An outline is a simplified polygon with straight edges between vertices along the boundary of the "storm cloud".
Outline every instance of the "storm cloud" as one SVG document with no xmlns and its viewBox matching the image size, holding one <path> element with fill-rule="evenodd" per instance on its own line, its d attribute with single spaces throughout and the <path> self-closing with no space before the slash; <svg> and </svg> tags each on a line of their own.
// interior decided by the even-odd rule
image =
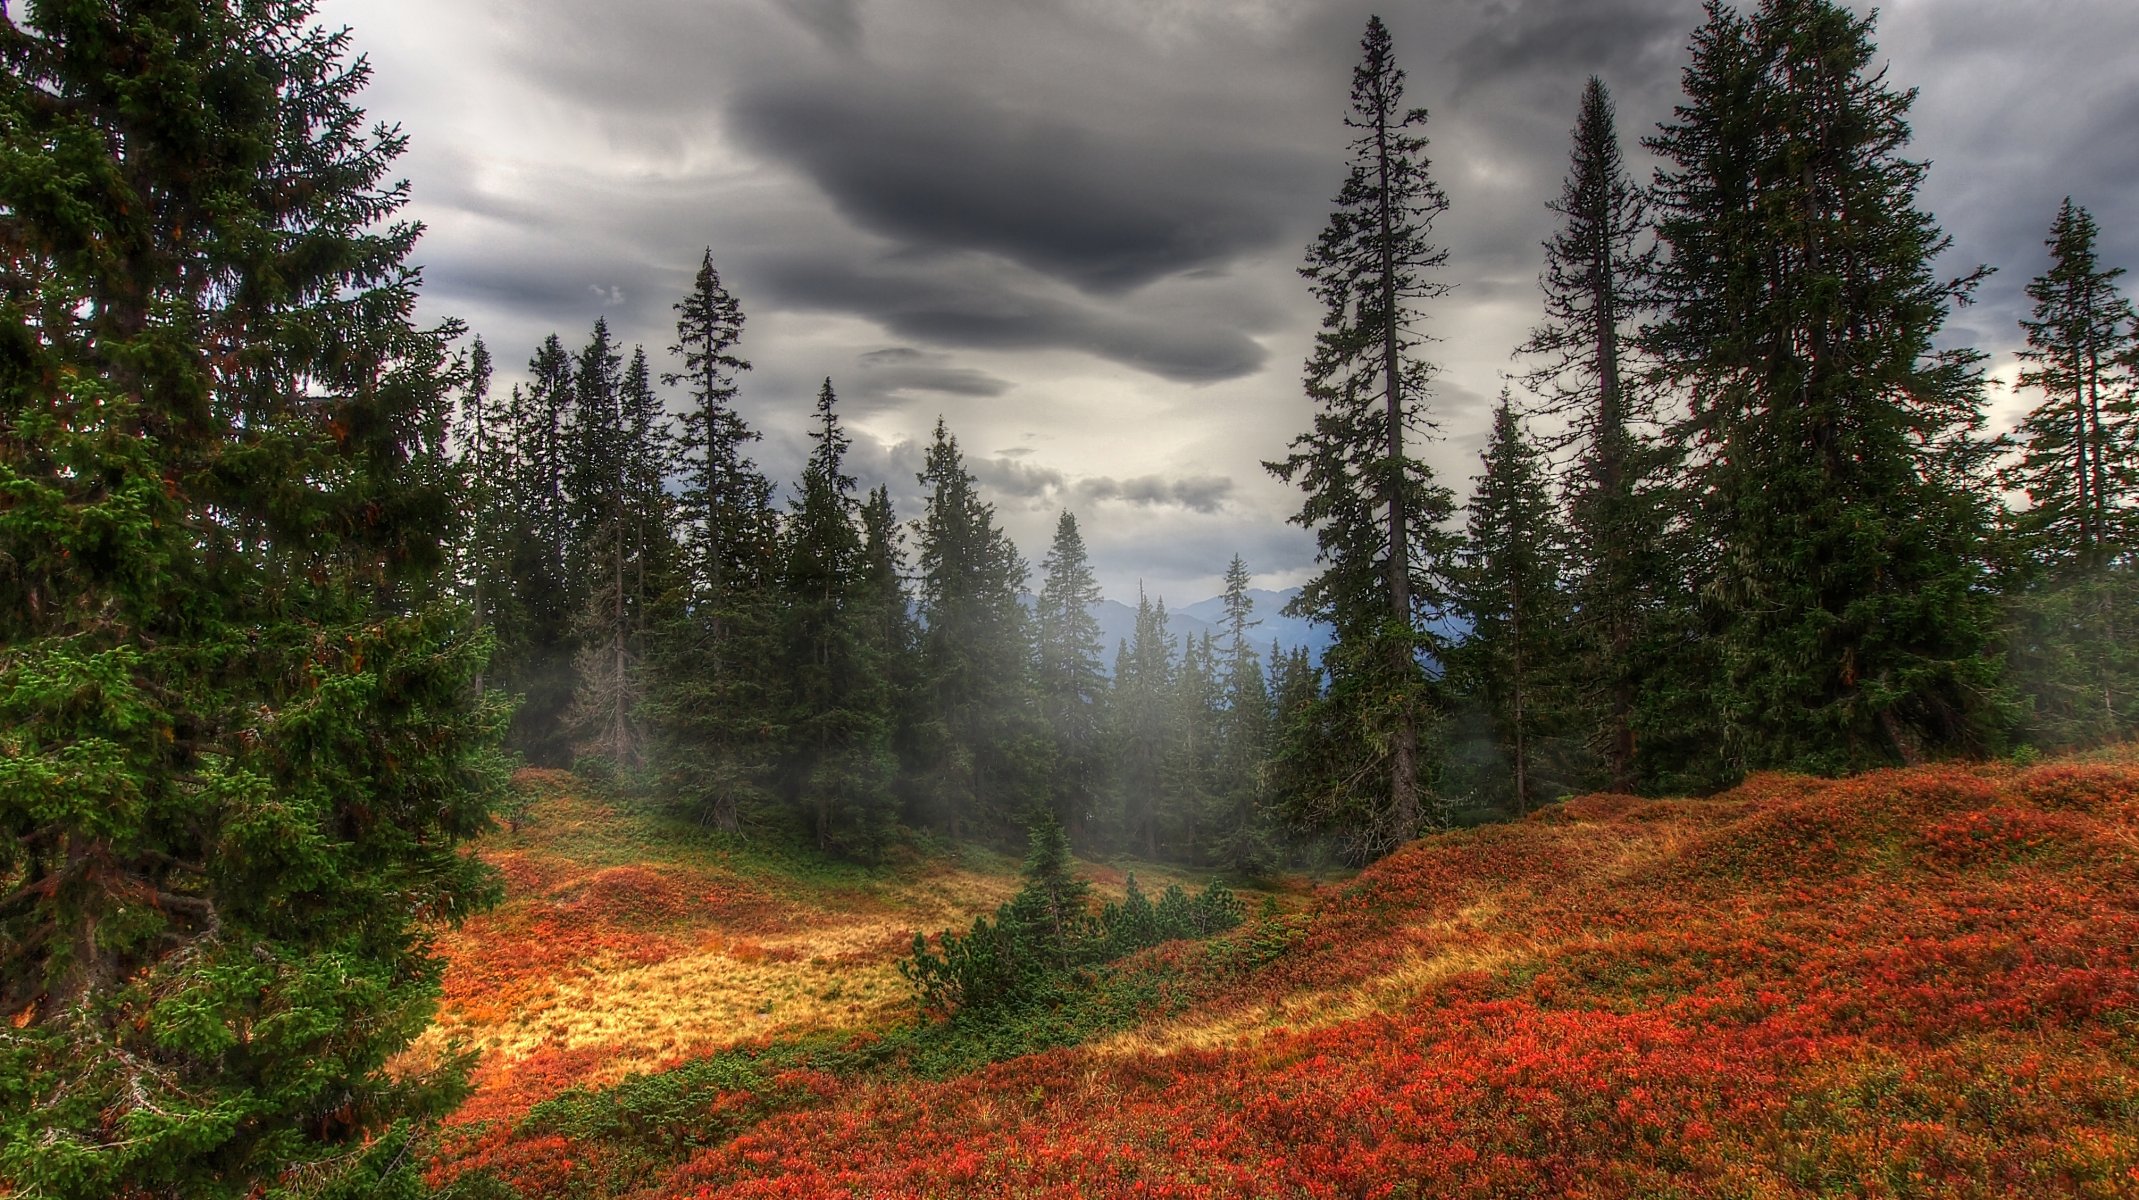
<svg viewBox="0 0 2139 1200">
<path fill-rule="evenodd" d="M 1284 523 L 1299 497 L 1262 470 L 1309 421 L 1297 380 L 1320 316 L 1296 271 L 1344 174 L 1349 76 L 1369 11 L 1388 21 L 1413 103 L 1429 108 L 1432 169 L 1451 199 L 1432 236 L 1448 249 L 1449 294 L 1428 308 L 1439 437 L 1421 453 L 1461 496 L 1475 472 L 1488 410 L 1539 307 L 1535 283 L 1582 82 L 1595 73 L 1612 89 L 1632 168 L 1651 168 L 1638 140 L 1671 112 L 1701 0 L 996 0 L 614 0 L 597 10 L 563 0 L 324 0 L 375 67 L 366 105 L 410 134 L 411 215 L 424 221 L 425 312 L 467 319 L 501 363 L 500 385 L 551 330 L 576 349 L 597 316 L 664 366 L 678 300 L 706 248 L 746 310 L 741 410 L 765 435 L 756 458 L 779 478 L 799 467 L 816 386 L 830 375 L 855 432 L 854 473 L 891 487 L 902 516 L 918 516 L 920 450 L 940 416 L 1027 557 L 1038 559 L 1061 509 L 1077 511 L 1108 594 L 1132 597 L 1138 580 L 1184 604 L 1211 593 L 1236 550 L 1267 587 L 1296 583 L 1314 569 L 1312 536 Z M 1890 0 L 1878 20 L 1880 59 L 1894 85 L 1918 88 L 1909 153 L 1932 163 L 1921 200 L 1953 238 L 1942 272 L 1998 267 L 1946 339 L 1987 352 L 1995 377 L 2008 378 L 2051 216 L 2067 193 L 2097 215 L 2104 263 L 2139 268 L 2139 64 L 2139 7 L 2128 0 Z M 1994 421 L 2007 425 L 2026 399 L 1992 384 Z"/>
</svg>

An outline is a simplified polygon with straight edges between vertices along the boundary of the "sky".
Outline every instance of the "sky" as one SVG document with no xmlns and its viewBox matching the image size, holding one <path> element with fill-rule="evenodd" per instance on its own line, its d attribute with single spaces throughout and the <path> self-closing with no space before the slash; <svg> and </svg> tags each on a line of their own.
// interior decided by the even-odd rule
<svg viewBox="0 0 2139 1200">
<path fill-rule="evenodd" d="M 1368 12 L 1382 14 L 1409 80 L 1407 102 L 1429 108 L 1432 169 L 1451 202 L 1434 227 L 1451 291 L 1424 310 L 1438 371 L 1429 405 L 1442 434 L 1421 453 L 1461 498 L 1471 488 L 1492 402 L 1540 308 L 1537 280 L 1582 84 L 1594 73 L 1612 90 L 1631 162 L 1644 179 L 1651 162 L 1636 144 L 1675 103 L 1700 0 L 614 0 L 324 0 L 319 13 L 372 62 L 369 115 L 402 126 L 427 318 L 460 317 L 489 344 L 505 387 L 548 332 L 577 350 L 598 318 L 669 367 L 675 313 L 705 251 L 746 311 L 739 410 L 764 436 L 753 456 L 775 480 L 795 477 L 817 386 L 830 376 L 855 443 L 848 465 L 866 487 L 888 482 L 902 517 L 919 516 L 921 450 L 940 416 L 1036 574 L 1061 510 L 1076 512 L 1104 591 L 1132 603 L 1139 585 L 1179 606 L 1213 595 L 1236 552 L 1262 587 L 1286 588 L 1314 574 L 1312 534 L 1287 523 L 1299 496 L 1263 469 L 1311 419 L 1299 380 L 1320 314 L 1297 270 L 1344 176 L 1348 85 Z M 1992 422 L 2006 427 L 2030 401 L 2010 388 L 2028 280 L 2048 264 L 2043 239 L 2066 194 L 2099 219 L 2104 264 L 2139 268 L 2139 2 L 2111 0 L 1896 0 L 1881 9 L 1876 37 L 1892 83 L 1919 89 L 1910 155 L 1932 163 L 1921 201 L 1954 239 L 1940 272 L 1997 269 L 1944 339 L 1989 353 Z"/>
</svg>

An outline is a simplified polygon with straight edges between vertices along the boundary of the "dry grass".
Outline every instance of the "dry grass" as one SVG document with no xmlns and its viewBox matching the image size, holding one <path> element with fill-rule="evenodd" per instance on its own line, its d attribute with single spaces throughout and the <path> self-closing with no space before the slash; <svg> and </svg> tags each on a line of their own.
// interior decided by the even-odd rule
<svg viewBox="0 0 2139 1200">
<path fill-rule="evenodd" d="M 1019 886 L 1017 860 L 973 853 L 960 862 L 918 856 L 879 871 L 832 871 L 820 878 L 717 848 L 650 817 L 588 797 L 569 773 L 528 771 L 517 778 L 523 804 L 509 827 L 486 839 L 477 849 L 506 879 L 506 898 L 499 907 L 438 938 L 447 967 L 445 999 L 435 1025 L 396 1062 L 403 1070 L 428 1066 L 454 1043 L 480 1050 L 476 1095 L 462 1117 L 509 1116 L 564 1086 L 607 1083 L 738 1044 L 820 1030 L 879 1028 L 904 1017 L 912 999 L 894 964 L 909 952 L 914 933 L 962 927 L 1009 899 Z M 1200 887 L 1200 879 L 1164 868 L 1080 864 L 1100 898 L 1119 899 L 1130 868 L 1150 895 L 1173 883 Z"/>
</svg>

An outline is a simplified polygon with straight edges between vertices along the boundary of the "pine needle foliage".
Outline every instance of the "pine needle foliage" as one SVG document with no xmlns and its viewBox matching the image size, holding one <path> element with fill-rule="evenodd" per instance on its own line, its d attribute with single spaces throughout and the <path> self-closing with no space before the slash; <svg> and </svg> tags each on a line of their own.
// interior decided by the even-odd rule
<svg viewBox="0 0 2139 1200">
<path fill-rule="evenodd" d="M 1829 772 L 1992 747 L 2007 716 L 1989 643 L 1994 616 L 1983 557 L 1991 508 L 1982 477 L 1980 354 L 1937 348 L 1947 311 L 1969 298 L 1981 272 L 1942 281 L 1929 266 L 1949 241 L 1916 202 L 1926 167 L 1905 157 L 1913 93 L 1893 88 L 1874 64 L 1872 21 L 1827 0 L 1764 0 L 1749 16 L 1711 2 L 1684 75 L 1685 100 L 1649 144 L 1665 162 L 1657 177 L 1660 318 L 1647 339 L 1690 408 L 1677 434 L 1688 460 L 1694 532 L 1711 553 L 1693 566 L 1717 663 L 1704 695 L 1720 726 L 1702 767 L 1718 783 L 1757 768 Z"/>
<path fill-rule="evenodd" d="M 1352 161 L 1332 215 L 1301 269 L 1325 314 L 1305 370 L 1305 389 L 1314 406 L 1313 427 L 1292 442 L 1292 454 L 1265 467 L 1307 494 L 1292 522 L 1315 531 L 1322 572 L 1306 584 L 1295 611 L 1331 624 L 1338 639 L 1326 662 L 1332 685 L 1314 713 L 1286 727 L 1284 756 L 1302 822 L 1338 831 L 1362 857 L 1375 857 L 1421 832 L 1429 816 L 1421 796 L 1422 752 L 1442 711 L 1438 690 L 1419 659 L 1446 650 L 1425 628 L 1445 599 L 1438 574 L 1451 542 L 1442 525 L 1454 511 L 1451 494 L 1407 448 L 1434 428 L 1425 406 L 1430 374 L 1418 305 L 1448 290 L 1436 275 L 1447 253 L 1431 241 L 1431 223 L 1448 205 L 1428 168 L 1425 109 L 1403 107 L 1404 80 L 1386 26 L 1375 16 L 1368 23 L 1351 91 Z"/>
<path fill-rule="evenodd" d="M 406 264 L 420 230 L 396 216 L 406 196 L 386 173 L 405 143 L 393 129 L 366 130 L 356 101 L 368 72 L 302 2 L 33 3 L 0 21 L 0 232 L 10 259 L 0 293 L 0 833 L 0 1191 L 57 1200 L 417 1196 L 423 1192 L 411 1139 L 457 1097 L 456 1070 L 393 1076 L 383 1066 L 428 1024 L 440 981 L 425 927 L 469 913 L 496 895 L 490 873 L 460 846 L 487 826 L 503 783 L 503 706 L 476 693 L 489 643 L 450 595 L 445 546 L 454 533 L 460 471 L 445 455 L 456 328 L 415 325 L 416 272 Z"/>
</svg>

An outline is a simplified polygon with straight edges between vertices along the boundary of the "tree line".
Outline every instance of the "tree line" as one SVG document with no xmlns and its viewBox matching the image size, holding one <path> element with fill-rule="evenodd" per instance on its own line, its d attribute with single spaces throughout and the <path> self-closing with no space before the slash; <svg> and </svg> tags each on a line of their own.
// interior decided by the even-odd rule
<svg viewBox="0 0 2139 1200">
<path fill-rule="evenodd" d="M 1353 165 L 1303 270 L 1327 314 L 1304 372 L 1314 423 L 1270 469 L 1306 493 L 1295 520 L 1316 532 L 1323 569 L 1296 604 L 1337 630 L 1321 695 L 1288 719 L 1274 753 L 1275 792 L 1296 822 L 1337 834 L 1364 856 L 1384 851 L 1434 823 L 1430 800 L 1484 799 L 1517 813 L 1569 790 L 1711 791 L 1758 769 L 1822 773 L 2127 737 L 2139 721 L 2139 667 L 2127 618 L 2139 600 L 2139 425 L 2134 413 L 2139 327 L 2086 211 L 2067 199 L 2051 225 L 2049 268 L 2030 283 L 2020 386 L 2039 401 L 2012 436 L 1986 432 L 1984 355 L 1942 338 L 1947 313 L 1971 300 L 1988 267 L 1941 278 L 1932 265 L 1950 241 L 1916 202 L 1927 166 L 1906 156 L 1913 96 L 1874 67 L 1873 21 L 1826 0 L 1762 0 L 1747 13 L 1713 0 L 1692 37 L 1681 102 L 1644 143 L 1660 164 L 1645 185 L 1627 169 L 1607 86 L 1593 77 L 1583 91 L 1543 272 L 1544 318 L 1517 352 L 1521 396 L 1502 393 L 1461 529 L 1451 492 L 1413 452 L 1436 428 L 1424 321 L 1448 263 L 1430 228 L 1448 202 L 1431 177 L 1424 109 L 1407 109 L 1387 27 L 1370 19 L 1352 89 Z"/>
<path fill-rule="evenodd" d="M 1036 810 L 1045 810 L 1084 845 L 1250 871 L 1274 866 L 1283 839 L 1260 779 L 1280 704 L 1313 696 L 1315 671 L 1304 647 L 1265 658 L 1254 639 L 1249 568 L 1236 558 L 1226 576 L 1224 635 L 1176 643 L 1162 600 L 1141 599 L 1133 637 L 1106 648 L 1092 607 L 1100 597 L 1076 515 L 1063 512 L 1036 579 L 967 469 L 956 437 L 939 421 L 923 456 L 924 509 L 902 520 L 885 485 L 863 492 L 845 465 L 850 445 L 830 378 L 816 394 L 809 459 L 783 494 L 747 455 L 758 435 L 735 408 L 744 313 L 706 253 L 677 313 L 668 384 L 683 384 L 689 401 L 680 421 L 666 419 L 643 346 L 625 353 L 599 319 L 578 351 L 551 334 L 529 358 L 525 383 L 495 391 L 488 346 L 474 342 L 455 420 L 469 503 L 456 580 L 496 647 L 482 685 L 517 698 L 510 743 L 530 761 L 589 770 L 661 797 L 721 831 L 798 828 L 827 851 L 870 860 L 904 827 L 1017 845 Z"/>
<path fill-rule="evenodd" d="M 1574 789 L 1712 790 L 1760 768 L 1828 773 L 1937 756 L 2097 741 L 2132 729 L 2137 670 L 2117 624 L 2132 595 L 2135 321 L 2086 211 L 2068 201 L 2055 218 L 2049 269 L 2031 284 L 2021 385 L 2041 399 L 2015 436 L 1985 432 L 1983 354 L 1942 345 L 1945 317 L 1988 273 L 1934 274 L 1948 240 L 1915 202 L 1926 168 L 1906 157 L 1910 95 L 1873 70 L 1872 21 L 1820 0 L 1769 0 L 1749 15 L 1715 4 L 1693 39 L 1682 104 L 1645 142 L 1661 164 L 1648 184 L 1632 178 L 1604 82 L 1583 88 L 1541 280 L 1545 317 L 1516 353 L 1519 389 L 1503 392 L 1467 505 L 1414 452 L 1436 429 L 1426 318 L 1451 284 L 1430 227 L 1446 206 L 1385 25 L 1370 20 L 1352 92 L 1353 163 L 1303 271 L 1327 315 L 1304 370 L 1314 423 L 1270 469 L 1305 492 L 1295 520 L 1316 533 L 1322 567 L 1294 606 L 1336 633 L 1324 662 L 1297 650 L 1260 661 L 1243 562 L 1230 564 L 1222 636 L 1173 644 L 1162 601 L 1141 598 L 1136 631 L 1102 672 L 1092 576 L 1076 516 L 1064 513 L 1035 581 L 939 421 L 921 473 L 926 509 L 908 523 L 846 475 L 833 381 L 818 393 L 812 455 L 785 505 L 743 452 L 756 435 L 734 408 L 743 313 L 705 255 L 669 348 L 690 402 L 678 430 L 664 428 L 642 351 L 626 366 L 600 322 L 576 356 L 551 336 L 528 362 L 528 385 L 496 399 L 476 370 L 461 415 L 475 506 L 467 583 L 500 642 L 492 678 L 521 697 L 514 742 L 533 760 L 621 769 L 730 831 L 751 819 L 797 819 L 824 848 L 869 858 L 903 825 L 1015 845 L 1029 811 L 1046 806 L 1082 847 L 1240 870 L 1266 869 L 1311 840 L 1369 858 L 1449 818 L 1525 810 Z"/>
</svg>

